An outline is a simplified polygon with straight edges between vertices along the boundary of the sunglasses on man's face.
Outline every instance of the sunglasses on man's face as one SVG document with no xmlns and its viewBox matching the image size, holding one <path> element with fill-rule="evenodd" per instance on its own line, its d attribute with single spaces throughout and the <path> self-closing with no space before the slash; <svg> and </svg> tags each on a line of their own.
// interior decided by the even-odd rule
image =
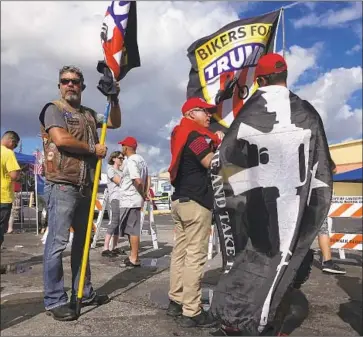
<svg viewBox="0 0 363 337">
<path fill-rule="evenodd" d="M 64 78 L 60 79 L 60 81 L 62 85 L 67 85 L 71 82 L 74 85 L 78 85 L 82 82 L 81 81 L 80 79 L 71 79 Z"/>
</svg>

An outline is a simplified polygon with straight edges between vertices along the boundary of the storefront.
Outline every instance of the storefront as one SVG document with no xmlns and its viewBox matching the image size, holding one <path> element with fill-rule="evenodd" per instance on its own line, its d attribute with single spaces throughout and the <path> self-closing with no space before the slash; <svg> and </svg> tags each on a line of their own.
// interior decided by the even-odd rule
<svg viewBox="0 0 363 337">
<path fill-rule="evenodd" d="M 363 159 L 362 161 L 363 139 L 356 140 L 332 145 L 328 148 L 330 148 L 331 155 L 337 167 L 337 172 L 334 176 L 334 194 L 338 196 L 362 196 L 362 175 Z"/>
</svg>

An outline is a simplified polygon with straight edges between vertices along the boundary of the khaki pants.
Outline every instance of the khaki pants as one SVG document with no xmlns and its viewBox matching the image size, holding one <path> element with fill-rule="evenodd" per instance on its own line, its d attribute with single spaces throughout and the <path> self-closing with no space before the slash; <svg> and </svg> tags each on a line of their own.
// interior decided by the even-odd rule
<svg viewBox="0 0 363 337">
<path fill-rule="evenodd" d="M 212 212 L 193 201 L 181 203 L 177 200 L 172 202 L 172 217 L 175 223 L 175 243 L 171 257 L 170 276 L 170 286 L 169 297 L 171 300 L 183 305 L 183 315 L 190 317 L 198 315 L 201 311 L 201 281 L 203 274 L 203 267 L 207 260 L 208 242 L 211 228 L 212 216 Z"/>
</svg>

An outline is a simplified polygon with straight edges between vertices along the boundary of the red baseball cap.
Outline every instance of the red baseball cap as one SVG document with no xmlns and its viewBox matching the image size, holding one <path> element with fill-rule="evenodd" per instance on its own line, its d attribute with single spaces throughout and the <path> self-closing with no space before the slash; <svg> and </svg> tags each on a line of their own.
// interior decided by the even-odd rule
<svg viewBox="0 0 363 337">
<path fill-rule="evenodd" d="M 208 103 L 203 99 L 199 97 L 194 97 L 190 98 L 183 104 L 182 109 L 182 113 L 183 115 L 188 111 L 192 109 L 198 108 L 202 108 L 207 109 L 215 108 L 217 106 Z"/>
<path fill-rule="evenodd" d="M 271 53 L 265 55 L 260 58 L 257 64 L 255 72 L 255 79 L 260 76 L 264 76 L 269 75 L 275 73 L 279 73 L 287 70 L 287 64 L 285 60 L 281 55 L 275 53 Z"/>
<path fill-rule="evenodd" d="M 119 144 L 123 145 L 128 146 L 135 149 L 137 148 L 137 142 L 135 138 L 131 137 L 127 137 L 123 140 L 118 142 L 118 144 Z"/>
</svg>

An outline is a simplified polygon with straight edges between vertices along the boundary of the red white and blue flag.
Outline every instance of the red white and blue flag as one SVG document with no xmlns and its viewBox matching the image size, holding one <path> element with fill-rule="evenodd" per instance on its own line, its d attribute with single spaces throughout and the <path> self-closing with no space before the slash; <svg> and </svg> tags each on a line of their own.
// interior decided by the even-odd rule
<svg viewBox="0 0 363 337">
<path fill-rule="evenodd" d="M 140 66 L 140 59 L 137 41 L 137 26 L 136 3 L 135 1 L 112 1 L 106 12 L 101 31 L 101 40 L 106 64 L 111 71 L 116 81 L 120 81 L 127 73 L 131 69 Z"/>
<path fill-rule="evenodd" d="M 38 175 L 42 175 L 43 171 L 43 164 L 42 166 L 43 160 L 43 156 L 41 152 L 40 151 L 36 151 L 32 153 L 35 157 L 35 163 L 33 167 L 33 170 L 34 174 Z"/>
</svg>

